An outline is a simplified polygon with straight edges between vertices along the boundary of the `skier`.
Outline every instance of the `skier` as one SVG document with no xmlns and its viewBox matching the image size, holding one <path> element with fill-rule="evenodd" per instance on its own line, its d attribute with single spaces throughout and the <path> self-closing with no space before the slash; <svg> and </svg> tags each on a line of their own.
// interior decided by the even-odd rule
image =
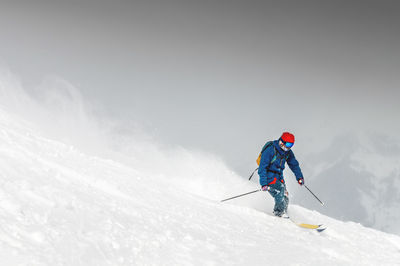
<svg viewBox="0 0 400 266">
<path fill-rule="evenodd" d="M 268 191 L 275 201 L 274 212 L 273 210 L 274 215 L 281 217 L 287 210 L 289 200 L 283 175 L 283 171 L 285 167 L 285 162 L 287 162 L 290 168 L 295 175 L 297 181 L 300 185 L 304 185 L 304 179 L 301 170 L 292 150 L 291 149 L 295 141 L 294 135 L 285 131 L 279 139 L 266 144 L 264 149 L 261 154 L 261 158 L 258 171 L 260 179 L 259 181 L 263 191 Z"/>
</svg>

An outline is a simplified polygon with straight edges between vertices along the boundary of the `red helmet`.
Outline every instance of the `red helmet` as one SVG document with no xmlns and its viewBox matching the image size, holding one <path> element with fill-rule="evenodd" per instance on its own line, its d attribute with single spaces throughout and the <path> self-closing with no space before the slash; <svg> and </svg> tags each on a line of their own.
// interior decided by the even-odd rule
<svg viewBox="0 0 400 266">
<path fill-rule="evenodd" d="M 280 138 L 283 142 L 286 142 L 293 143 L 294 145 L 295 139 L 294 135 L 288 132 L 284 132 Z"/>
</svg>

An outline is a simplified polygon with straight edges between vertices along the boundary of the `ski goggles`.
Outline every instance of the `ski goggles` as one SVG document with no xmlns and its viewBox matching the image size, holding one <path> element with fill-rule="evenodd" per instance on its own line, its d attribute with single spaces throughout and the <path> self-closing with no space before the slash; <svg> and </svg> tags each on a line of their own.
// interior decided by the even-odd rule
<svg viewBox="0 0 400 266">
<path fill-rule="evenodd" d="M 285 146 L 290 149 L 294 144 L 295 143 L 287 142 L 282 141 Z"/>
</svg>

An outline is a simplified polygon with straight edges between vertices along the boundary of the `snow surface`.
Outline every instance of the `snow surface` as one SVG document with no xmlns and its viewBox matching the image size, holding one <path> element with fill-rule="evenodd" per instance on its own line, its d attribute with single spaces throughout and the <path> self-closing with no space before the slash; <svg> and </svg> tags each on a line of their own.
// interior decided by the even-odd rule
<svg viewBox="0 0 400 266">
<path fill-rule="evenodd" d="M 155 161 L 147 164 L 159 166 L 152 175 L 143 165 L 129 165 L 88 155 L 71 146 L 42 137 L 28 122 L 0 108 L 0 265 L 323 265 L 400 265 L 400 237 L 367 228 L 353 222 L 342 222 L 298 206 L 290 205 L 291 216 L 299 222 L 323 223 L 329 228 L 322 233 L 297 227 L 290 221 L 274 217 L 269 214 L 272 204 L 271 197 L 262 192 L 221 204 L 220 199 L 259 188 L 235 175 L 219 161 L 210 160 L 205 154 L 201 155 L 184 151 L 167 154 L 162 158 L 155 156 L 155 160 L 163 160 L 162 165 Z"/>
</svg>

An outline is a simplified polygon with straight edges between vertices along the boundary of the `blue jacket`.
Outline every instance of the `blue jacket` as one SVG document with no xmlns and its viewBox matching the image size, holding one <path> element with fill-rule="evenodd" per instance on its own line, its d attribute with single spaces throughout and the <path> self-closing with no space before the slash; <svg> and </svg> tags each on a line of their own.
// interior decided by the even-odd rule
<svg viewBox="0 0 400 266">
<path fill-rule="evenodd" d="M 294 174 L 297 180 L 304 178 L 301 170 L 292 150 L 286 152 L 279 147 L 279 140 L 275 140 L 272 145 L 266 148 L 262 153 L 259 167 L 258 172 L 260 179 L 260 185 L 263 186 L 273 184 L 277 182 L 284 182 L 283 175 L 283 171 L 285 167 L 285 162 L 287 162 L 290 168 Z"/>
</svg>

